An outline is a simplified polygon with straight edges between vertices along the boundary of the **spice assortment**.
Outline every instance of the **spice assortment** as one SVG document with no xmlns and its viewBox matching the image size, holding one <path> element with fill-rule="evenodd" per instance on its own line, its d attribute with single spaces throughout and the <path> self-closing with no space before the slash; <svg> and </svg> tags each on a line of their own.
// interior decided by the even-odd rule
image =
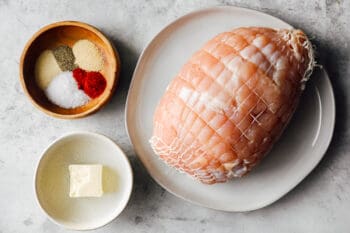
<svg viewBox="0 0 350 233">
<path fill-rule="evenodd" d="M 103 57 L 99 49 L 95 44 L 88 40 L 83 39 L 76 42 L 72 47 L 72 48 L 66 45 L 61 45 L 51 50 L 46 50 L 41 53 L 38 58 L 35 65 L 35 77 L 37 85 L 42 89 L 49 100 L 57 106 L 68 109 L 76 108 L 87 104 L 90 100 L 98 97 L 102 94 L 106 87 L 107 83 L 103 75 L 100 73 L 103 67 L 104 62 Z"/>
</svg>

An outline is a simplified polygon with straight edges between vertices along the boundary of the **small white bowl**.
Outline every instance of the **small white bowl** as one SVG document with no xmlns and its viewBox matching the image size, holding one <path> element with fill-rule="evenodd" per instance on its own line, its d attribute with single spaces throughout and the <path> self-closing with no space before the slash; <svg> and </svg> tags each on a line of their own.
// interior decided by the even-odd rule
<svg viewBox="0 0 350 233">
<path fill-rule="evenodd" d="M 35 176 L 35 191 L 38 203 L 41 208 L 53 222 L 68 229 L 79 230 L 89 230 L 98 228 L 110 222 L 118 216 L 123 210 L 127 204 L 131 194 L 133 183 L 133 176 L 131 167 L 128 159 L 121 149 L 111 140 L 105 136 L 94 133 L 86 132 L 76 132 L 64 136 L 56 140 L 45 149 L 37 165 Z M 103 164 L 103 183 L 104 195 L 101 197 L 87 198 L 69 198 L 69 173 L 68 168 L 69 164 Z"/>
</svg>

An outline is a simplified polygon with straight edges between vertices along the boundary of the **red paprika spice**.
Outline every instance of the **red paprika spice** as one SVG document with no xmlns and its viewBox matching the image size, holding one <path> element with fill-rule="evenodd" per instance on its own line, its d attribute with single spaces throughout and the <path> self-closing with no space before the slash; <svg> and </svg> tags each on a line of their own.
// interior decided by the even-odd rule
<svg viewBox="0 0 350 233">
<path fill-rule="evenodd" d="M 94 98 L 95 98 L 101 95 L 105 89 L 107 84 L 105 78 L 98 72 L 87 72 L 86 75 L 84 83 L 84 91 L 89 97 Z"/>
<path fill-rule="evenodd" d="M 87 72 L 82 69 L 78 68 L 77 68 L 73 70 L 73 76 L 78 84 L 78 88 L 82 90 L 91 98 L 95 98 L 101 95 L 106 87 L 106 81 L 104 77 L 98 72 Z"/>
<path fill-rule="evenodd" d="M 73 70 L 73 76 L 75 79 L 78 85 L 78 88 L 82 90 L 84 89 L 85 78 L 86 76 L 86 71 L 82 70 L 84 69 L 77 68 Z"/>
</svg>

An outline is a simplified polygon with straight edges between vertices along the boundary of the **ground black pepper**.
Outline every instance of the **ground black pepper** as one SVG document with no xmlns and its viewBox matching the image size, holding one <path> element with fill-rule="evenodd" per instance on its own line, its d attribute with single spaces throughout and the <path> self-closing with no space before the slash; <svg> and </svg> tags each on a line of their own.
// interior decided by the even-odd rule
<svg viewBox="0 0 350 233">
<path fill-rule="evenodd" d="M 75 59 L 75 58 L 71 48 L 70 47 L 65 45 L 63 45 L 56 47 L 53 51 L 53 53 L 56 59 L 58 64 L 62 71 L 71 71 L 76 68 L 75 63 L 74 65 Z"/>
</svg>

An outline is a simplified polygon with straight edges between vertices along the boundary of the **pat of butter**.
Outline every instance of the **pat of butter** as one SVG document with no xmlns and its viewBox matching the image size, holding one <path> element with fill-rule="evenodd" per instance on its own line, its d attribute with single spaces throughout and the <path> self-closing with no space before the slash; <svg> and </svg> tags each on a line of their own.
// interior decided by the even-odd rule
<svg viewBox="0 0 350 233">
<path fill-rule="evenodd" d="M 70 190 L 69 197 L 100 197 L 103 195 L 102 180 L 102 174 L 103 166 L 99 164 L 83 164 L 79 165 L 77 164 L 69 165 L 70 181 Z"/>
</svg>

